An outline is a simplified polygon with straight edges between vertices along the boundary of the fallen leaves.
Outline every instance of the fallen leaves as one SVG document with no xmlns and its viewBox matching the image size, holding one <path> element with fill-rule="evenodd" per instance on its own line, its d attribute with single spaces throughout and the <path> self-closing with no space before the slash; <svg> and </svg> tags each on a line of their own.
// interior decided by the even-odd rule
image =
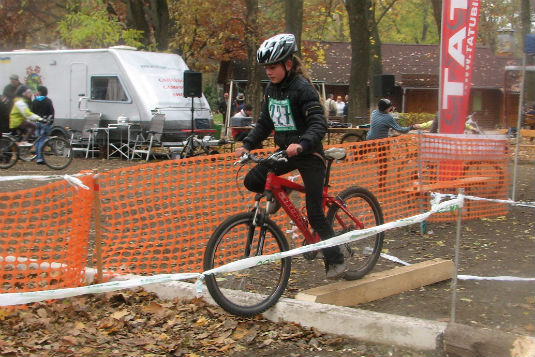
<svg viewBox="0 0 535 357">
<path fill-rule="evenodd" d="M 264 351 L 271 348 L 282 351 L 293 345 L 310 350 L 332 349 L 344 343 L 344 338 L 322 334 L 314 329 L 307 329 L 292 323 L 272 323 L 260 317 L 243 318 L 226 315 L 221 309 L 208 305 L 201 299 L 183 302 L 177 300 L 163 301 L 142 290 L 109 294 L 90 295 L 57 301 L 49 304 L 35 304 L 26 309 L 0 309 L 0 355 L 38 355 L 42 356 L 61 355 L 121 356 L 128 355 L 151 356 L 217 356 L 239 354 L 244 351 L 256 355 L 255 351 Z"/>
</svg>

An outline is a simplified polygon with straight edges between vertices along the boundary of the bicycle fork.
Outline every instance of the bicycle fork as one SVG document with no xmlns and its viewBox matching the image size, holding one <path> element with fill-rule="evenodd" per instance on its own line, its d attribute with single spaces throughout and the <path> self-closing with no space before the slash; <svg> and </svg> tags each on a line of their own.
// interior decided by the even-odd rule
<svg viewBox="0 0 535 357">
<path fill-rule="evenodd" d="M 263 249 L 265 240 L 266 230 L 265 220 L 266 216 L 263 210 L 259 209 L 258 204 L 259 201 L 256 201 L 254 210 L 255 212 L 253 219 L 250 225 L 248 230 L 246 243 L 244 253 L 244 257 L 249 257 L 251 253 L 253 246 L 253 241 L 255 236 L 256 228 L 258 227 L 260 228 L 258 236 L 258 240 L 254 256 L 258 256 L 263 254 Z"/>
</svg>

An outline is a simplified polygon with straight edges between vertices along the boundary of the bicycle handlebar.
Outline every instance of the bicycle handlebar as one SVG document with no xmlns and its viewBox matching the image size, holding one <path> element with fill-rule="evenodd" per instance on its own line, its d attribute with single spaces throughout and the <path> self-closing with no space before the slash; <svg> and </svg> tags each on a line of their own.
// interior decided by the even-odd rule
<svg viewBox="0 0 535 357">
<path fill-rule="evenodd" d="M 41 118 L 41 119 L 37 121 L 41 123 L 42 123 L 46 125 L 49 125 L 53 123 L 53 120 L 52 115 L 48 115 L 50 116 L 42 117 Z"/>
<path fill-rule="evenodd" d="M 255 155 L 248 152 L 244 152 L 241 157 L 239 161 L 236 161 L 234 165 L 244 164 L 250 161 L 256 163 L 264 163 L 283 162 L 287 162 L 288 160 L 286 151 L 278 151 L 265 158 L 258 157 Z"/>
</svg>

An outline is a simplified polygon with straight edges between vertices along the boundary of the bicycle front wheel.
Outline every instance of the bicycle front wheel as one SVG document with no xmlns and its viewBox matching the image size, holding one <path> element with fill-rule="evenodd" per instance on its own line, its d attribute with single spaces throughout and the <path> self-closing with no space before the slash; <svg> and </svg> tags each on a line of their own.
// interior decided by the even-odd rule
<svg viewBox="0 0 535 357">
<path fill-rule="evenodd" d="M 72 161 L 72 151 L 70 143 L 65 139 L 58 137 L 50 137 L 44 142 L 42 149 L 42 153 L 43 159 L 45 163 L 48 167 L 52 169 L 59 170 L 66 168 Z"/>
<path fill-rule="evenodd" d="M 207 275 L 205 279 L 208 290 L 212 297 L 223 309 L 232 314 L 240 316 L 249 316 L 262 313 L 276 303 L 286 288 L 289 279 L 291 264 L 291 258 L 283 258 L 275 261 L 261 264 L 237 271 Z M 271 254 L 288 250 L 288 242 L 279 227 L 271 219 L 266 219 L 263 225 L 257 226 L 253 225 L 254 212 L 247 212 L 238 214 L 228 218 L 214 231 L 207 245 L 204 256 L 204 271 L 219 267 L 238 260 L 254 256 Z"/>
<path fill-rule="evenodd" d="M 19 155 L 19 151 L 17 143 L 13 140 L 11 138 L 2 136 L 4 137 L 0 137 L 0 168 L 7 169 L 13 166 L 17 162 Z"/>
<path fill-rule="evenodd" d="M 380 255 L 385 234 L 381 232 L 365 238 L 356 240 L 340 246 L 345 256 L 347 267 L 344 277 L 347 280 L 355 280 L 361 278 L 373 269 Z M 369 228 L 383 224 L 383 216 L 381 208 L 375 196 L 369 191 L 363 188 L 354 186 L 346 189 L 338 196 L 347 210 L 352 214 L 355 219 L 363 225 L 363 228 Z M 332 225 L 336 235 L 338 235 L 355 230 L 360 229 L 359 224 L 354 221 L 352 217 L 343 211 L 341 207 L 337 205 L 333 205 L 328 209 L 327 218 Z"/>
</svg>

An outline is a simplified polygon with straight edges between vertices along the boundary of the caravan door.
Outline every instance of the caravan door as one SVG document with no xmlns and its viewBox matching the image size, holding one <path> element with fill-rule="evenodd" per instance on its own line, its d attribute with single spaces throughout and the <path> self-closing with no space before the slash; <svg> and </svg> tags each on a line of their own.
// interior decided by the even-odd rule
<svg viewBox="0 0 535 357">
<path fill-rule="evenodd" d="M 82 105 L 80 108 L 80 98 L 88 98 L 88 83 L 87 85 L 88 71 L 86 63 L 72 63 L 70 72 L 70 97 L 69 95 L 70 107 L 69 105 L 70 110 L 69 114 L 70 118 L 84 118 L 87 110 L 87 103 L 81 103 Z"/>
</svg>

